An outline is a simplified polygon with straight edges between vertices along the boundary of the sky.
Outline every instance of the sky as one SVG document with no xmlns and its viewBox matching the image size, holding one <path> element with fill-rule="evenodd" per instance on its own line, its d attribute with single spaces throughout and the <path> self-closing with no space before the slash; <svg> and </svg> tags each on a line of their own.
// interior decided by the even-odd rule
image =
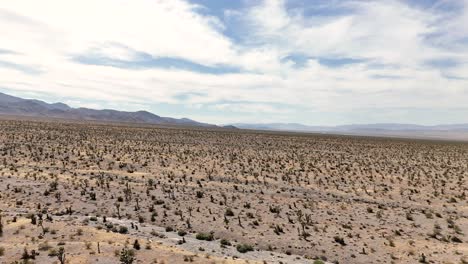
<svg viewBox="0 0 468 264">
<path fill-rule="evenodd" d="M 365 123 L 398 123 L 435 124 L 468 123 L 468 0 L 361 0 L 77 0 L 0 0 L 0 92 L 52 102 L 61 101 L 74 107 L 107 108 L 131 111 L 146 110 L 162 116 L 185 117 L 214 124 L 287 122 L 311 125 L 331 125 Z"/>
</svg>

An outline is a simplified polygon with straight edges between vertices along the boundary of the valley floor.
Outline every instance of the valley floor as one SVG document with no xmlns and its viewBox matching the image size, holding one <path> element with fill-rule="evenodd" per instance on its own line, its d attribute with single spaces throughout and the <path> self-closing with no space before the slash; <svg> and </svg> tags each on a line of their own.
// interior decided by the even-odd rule
<svg viewBox="0 0 468 264">
<path fill-rule="evenodd" d="M 439 263 L 468 263 L 468 199 L 468 144 L 459 142 L 262 132 L 237 130 L 174 128 L 130 125 L 14 120 L 0 120 L 0 263 L 59 263 L 61 246 L 67 263 L 131 263 L 132 255 L 136 263 Z"/>
</svg>

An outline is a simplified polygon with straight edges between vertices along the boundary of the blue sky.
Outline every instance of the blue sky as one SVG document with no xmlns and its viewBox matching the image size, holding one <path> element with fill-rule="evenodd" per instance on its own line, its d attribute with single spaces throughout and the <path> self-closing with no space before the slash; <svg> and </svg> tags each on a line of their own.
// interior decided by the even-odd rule
<svg viewBox="0 0 468 264">
<path fill-rule="evenodd" d="M 425 124 L 468 123 L 468 0 L 413 1 L 329 0 L 120 0 L 82 1 L 50 0 L 37 1 L 16 0 L 0 2 L 0 91 L 23 97 L 33 97 L 51 102 L 62 101 L 75 107 L 112 108 L 123 110 L 147 110 L 159 115 L 192 118 L 200 121 L 220 124 L 233 123 L 295 122 L 313 125 L 331 125 L 355 123 L 385 123 L 392 122 Z"/>
</svg>

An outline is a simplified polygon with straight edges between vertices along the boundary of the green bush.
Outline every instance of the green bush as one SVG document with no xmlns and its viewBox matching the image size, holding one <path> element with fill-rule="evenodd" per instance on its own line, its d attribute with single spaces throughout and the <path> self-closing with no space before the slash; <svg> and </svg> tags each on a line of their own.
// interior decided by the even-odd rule
<svg viewBox="0 0 468 264">
<path fill-rule="evenodd" d="M 231 246 L 232 244 L 227 240 L 226 239 L 222 239 L 220 242 L 221 245 L 224 246 Z"/>
<path fill-rule="evenodd" d="M 135 260 L 135 253 L 133 250 L 125 248 L 123 248 L 119 254 L 120 255 L 120 259 L 119 259 L 121 264 L 132 264 Z"/>
<path fill-rule="evenodd" d="M 120 226 L 118 232 L 121 234 L 127 234 L 128 232 L 128 228 L 125 226 Z"/>
<path fill-rule="evenodd" d="M 245 244 L 238 244 L 236 248 L 238 252 L 243 253 L 250 252 L 248 251 L 253 251 L 253 247 L 251 245 Z"/>
<path fill-rule="evenodd" d="M 212 233 L 199 233 L 196 235 L 196 239 L 201 240 L 209 241 L 213 241 L 214 239 L 214 237 Z"/>
</svg>

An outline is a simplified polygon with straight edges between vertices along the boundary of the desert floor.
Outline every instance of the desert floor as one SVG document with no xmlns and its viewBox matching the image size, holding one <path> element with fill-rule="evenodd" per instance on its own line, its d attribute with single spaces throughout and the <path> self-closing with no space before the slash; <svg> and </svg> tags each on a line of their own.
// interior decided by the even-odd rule
<svg viewBox="0 0 468 264">
<path fill-rule="evenodd" d="M 52 121 L 0 120 L 0 263 L 60 263 L 61 256 L 65 256 L 64 263 L 131 263 L 127 255 L 133 255 L 136 263 L 371 263 L 468 263 L 468 181 L 468 143 L 458 142 L 246 131 L 242 130 L 179 128 L 117 124 L 79 123 Z"/>
</svg>

